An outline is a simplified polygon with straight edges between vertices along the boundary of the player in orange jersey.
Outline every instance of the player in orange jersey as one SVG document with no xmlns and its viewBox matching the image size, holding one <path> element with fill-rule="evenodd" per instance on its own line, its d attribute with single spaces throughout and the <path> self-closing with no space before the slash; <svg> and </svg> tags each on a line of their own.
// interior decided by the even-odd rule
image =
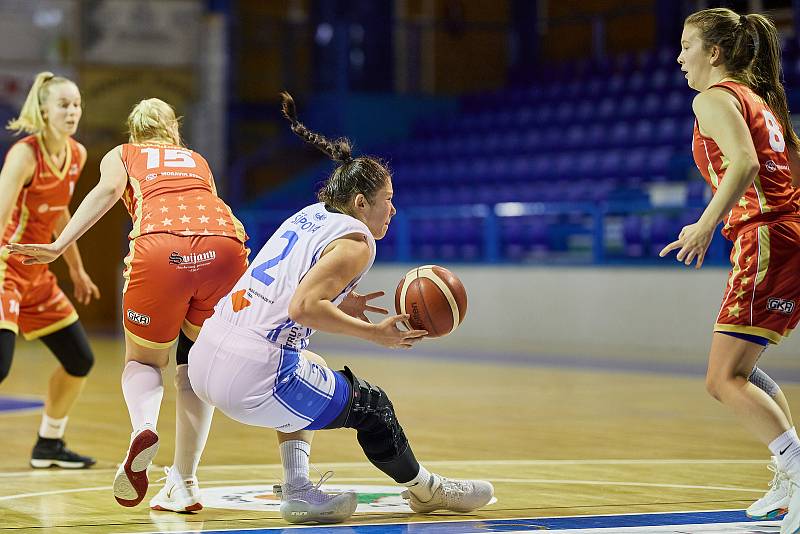
<svg viewBox="0 0 800 534">
<path fill-rule="evenodd" d="M 74 82 L 47 72 L 37 74 L 18 118 L 9 123 L 8 129 L 29 134 L 11 147 L 0 172 L 0 245 L 11 243 L 33 243 L 49 240 L 63 230 L 70 219 L 68 205 L 86 159 L 86 149 L 72 138 L 78 126 L 82 113 L 80 92 Z M 84 468 L 95 464 L 95 459 L 72 452 L 65 447 L 63 439 L 69 412 L 81 392 L 94 360 L 87 338 L 74 308 L 57 284 L 56 278 L 46 265 L 24 265 L 17 257 L 10 257 L 7 250 L 0 249 L 0 383 L 9 375 L 16 337 L 19 332 L 27 339 L 41 339 L 62 364 L 51 375 L 38 439 L 30 461 L 32 467 Z M 82 305 L 99 296 L 98 290 L 84 269 L 77 246 L 70 246 L 63 251 L 74 287 L 74 296 Z"/>
<path fill-rule="evenodd" d="M 663 248 L 661 256 L 678 249 L 677 260 L 700 267 L 716 226 L 723 222 L 722 234 L 733 243 L 730 272 L 724 299 L 714 327 L 706 380 L 709 393 L 736 413 L 748 429 L 774 452 L 776 477 L 768 494 L 747 509 L 750 517 L 775 517 L 788 511 L 781 532 L 800 532 L 800 441 L 794 428 L 786 399 L 777 384 L 756 365 L 765 347 L 786 337 L 800 320 L 800 284 L 796 283 L 800 266 L 800 206 L 795 188 L 800 171 L 800 140 L 792 128 L 781 78 L 780 49 L 775 25 L 761 14 L 739 15 L 728 9 L 708 9 L 690 15 L 685 21 L 678 60 L 690 86 L 699 92 L 692 103 L 696 119 L 693 143 L 694 160 L 715 195 L 697 222 L 683 228 L 677 240 Z"/>
<path fill-rule="evenodd" d="M 204 321 L 212 314 L 215 303 L 224 296 L 247 268 L 246 232 L 227 205 L 217 196 L 212 172 L 203 156 L 183 146 L 174 109 L 160 99 L 147 99 L 135 105 L 128 119 L 130 142 L 111 149 L 102 159 L 100 181 L 76 210 L 73 219 L 54 243 L 43 245 L 12 245 L 12 250 L 29 256 L 24 263 L 51 262 L 73 243 L 122 197 L 133 220 L 123 293 L 123 320 L 126 336 L 126 364 L 122 376 L 122 387 L 133 429 L 129 450 L 115 477 L 113 488 L 117 501 L 124 506 L 135 506 L 144 498 L 148 485 L 147 470 L 159 446 L 156 425 L 163 393 L 162 369 L 167 365 L 170 348 L 177 339 L 177 416 L 175 462 L 168 472 L 168 484 L 151 503 L 151 508 L 178 511 L 194 511 L 202 508 L 195 473 L 211 422 L 212 408 L 197 398 L 188 382 L 187 355 Z"/>
</svg>

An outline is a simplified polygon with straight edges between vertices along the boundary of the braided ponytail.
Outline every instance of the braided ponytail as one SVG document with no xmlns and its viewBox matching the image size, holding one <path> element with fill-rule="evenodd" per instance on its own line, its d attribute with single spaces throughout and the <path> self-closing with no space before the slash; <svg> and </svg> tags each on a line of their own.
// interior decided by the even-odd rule
<svg viewBox="0 0 800 534">
<path fill-rule="evenodd" d="M 353 158 L 351 143 L 344 137 L 332 141 L 321 135 L 310 130 L 298 120 L 295 103 L 290 94 L 282 91 L 281 95 L 283 116 L 290 122 L 292 131 L 307 143 L 321 151 L 338 164 L 336 168 L 323 184 L 317 195 L 318 199 L 330 207 L 345 213 L 351 213 L 351 204 L 356 195 L 363 194 L 370 203 L 374 200 L 375 194 L 390 179 L 390 173 L 385 164 L 372 157 L 364 156 Z"/>
<path fill-rule="evenodd" d="M 344 138 L 340 138 L 332 141 L 321 135 L 307 129 L 297 118 L 295 103 L 291 95 L 287 91 L 280 94 L 282 101 L 282 114 L 291 124 L 291 128 L 293 132 L 306 142 L 314 146 L 336 162 L 348 163 L 352 161 L 352 148 L 348 140 Z"/>
</svg>

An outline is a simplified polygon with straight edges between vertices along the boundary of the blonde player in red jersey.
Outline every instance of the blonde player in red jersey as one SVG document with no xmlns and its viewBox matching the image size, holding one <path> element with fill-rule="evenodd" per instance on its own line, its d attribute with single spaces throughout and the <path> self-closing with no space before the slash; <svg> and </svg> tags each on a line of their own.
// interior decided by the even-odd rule
<svg viewBox="0 0 800 534">
<path fill-rule="evenodd" d="M 0 176 L 0 246 L 9 243 L 33 243 L 49 240 L 66 226 L 70 219 L 68 206 L 86 159 L 86 149 L 73 138 L 82 114 L 80 91 L 73 81 L 42 71 L 36 77 L 18 118 L 9 123 L 8 130 L 30 134 L 14 144 L 8 152 Z M 33 468 L 84 468 L 95 464 L 94 459 L 73 452 L 65 447 L 63 439 L 69 412 L 81 392 L 94 360 L 87 338 L 73 306 L 58 286 L 56 278 L 46 265 L 25 265 L 0 247 L 0 383 L 9 375 L 16 337 L 19 332 L 28 340 L 41 339 L 61 363 L 51 375 L 38 439 L 29 462 Z M 99 298 L 99 291 L 84 269 L 77 246 L 69 246 L 64 252 L 77 301 L 87 305 L 92 297 Z"/>
<path fill-rule="evenodd" d="M 716 226 L 724 222 L 722 234 L 733 243 L 732 264 L 724 299 L 715 324 L 705 385 L 711 395 L 734 411 L 748 429 L 773 451 L 776 475 L 769 492 L 746 511 L 751 517 L 772 518 L 789 511 L 782 523 L 781 532 L 800 532 L 800 446 L 785 397 L 775 382 L 756 365 L 766 345 L 779 343 L 800 321 L 800 285 L 797 278 L 800 267 L 800 205 L 793 185 L 800 174 L 800 140 L 791 126 L 784 89 L 781 82 L 780 50 L 776 28 L 766 17 L 757 14 L 739 15 L 726 8 L 702 10 L 689 16 L 685 21 L 678 60 L 691 88 L 699 91 L 692 104 L 696 117 L 693 145 L 694 160 L 715 195 L 697 222 L 683 228 L 677 240 L 663 248 L 661 256 L 678 249 L 677 260 L 700 267 Z"/>
<path fill-rule="evenodd" d="M 166 102 L 152 98 L 135 105 L 128 119 L 130 142 L 114 148 L 102 158 L 100 182 L 86 197 L 61 235 L 53 244 L 11 246 L 12 251 L 29 256 L 24 263 L 47 263 L 56 258 L 107 212 L 122 197 L 133 220 L 123 294 L 123 320 L 126 337 L 126 364 L 122 376 L 122 387 L 133 429 L 129 450 L 114 479 L 114 496 L 122 506 L 135 506 L 143 499 L 148 487 L 147 469 L 158 449 L 156 426 L 163 393 L 162 369 L 167 365 L 170 348 L 178 340 L 177 363 L 176 443 L 174 464 L 168 471 L 167 485 L 151 502 L 151 508 L 176 511 L 195 511 L 202 508 L 195 473 L 211 422 L 212 408 L 196 397 L 187 378 L 187 355 L 204 321 L 213 314 L 213 307 L 247 269 L 246 233 L 227 205 L 217 196 L 212 173 L 203 156 L 183 146 L 174 110 Z"/>
</svg>

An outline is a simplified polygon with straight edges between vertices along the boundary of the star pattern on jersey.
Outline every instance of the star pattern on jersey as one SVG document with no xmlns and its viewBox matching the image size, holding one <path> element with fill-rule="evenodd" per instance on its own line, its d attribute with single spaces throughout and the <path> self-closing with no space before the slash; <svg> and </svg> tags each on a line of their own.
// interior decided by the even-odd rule
<svg viewBox="0 0 800 534">
<path fill-rule="evenodd" d="M 747 221 L 751 218 L 749 214 L 745 212 L 746 213 L 742 214 L 740 221 L 742 222 L 746 222 Z"/>
<path fill-rule="evenodd" d="M 728 314 L 733 317 L 739 317 L 739 313 L 743 310 L 742 309 L 739 305 L 738 301 L 736 302 L 735 302 L 733 306 L 729 306 L 728 309 Z"/>
<path fill-rule="evenodd" d="M 743 297 L 746 293 L 743 289 L 739 288 L 736 292 L 737 299 L 739 299 Z"/>
<path fill-rule="evenodd" d="M 744 197 L 742 197 L 738 202 L 738 206 L 745 208 L 747 207 L 748 203 L 747 199 Z"/>
<path fill-rule="evenodd" d="M 221 201 L 208 195 L 201 195 L 184 194 L 180 195 L 167 195 L 158 199 L 157 210 L 152 206 L 145 206 L 146 213 L 142 215 L 140 231 L 144 233 L 167 231 L 175 234 L 188 236 L 195 235 L 214 235 L 239 237 L 230 212 Z M 209 212 L 213 209 L 217 216 L 213 218 Z M 160 215 L 161 219 L 153 220 Z"/>
<path fill-rule="evenodd" d="M 749 283 L 750 279 L 750 278 L 745 276 L 741 278 L 741 286 L 743 287 L 747 285 Z"/>
</svg>

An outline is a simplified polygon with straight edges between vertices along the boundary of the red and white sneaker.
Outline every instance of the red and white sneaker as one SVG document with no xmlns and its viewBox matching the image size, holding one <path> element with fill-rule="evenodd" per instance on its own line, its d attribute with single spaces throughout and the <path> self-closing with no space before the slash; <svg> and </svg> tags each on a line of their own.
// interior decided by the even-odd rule
<svg viewBox="0 0 800 534">
<path fill-rule="evenodd" d="M 147 473 L 148 468 L 156 455 L 159 444 L 159 436 L 152 427 L 145 427 L 133 433 L 130 445 L 125 460 L 119 467 L 115 476 L 113 487 L 114 496 L 119 504 L 126 507 L 132 507 L 138 505 L 143 499 L 147 491 L 149 483 Z"/>
</svg>

